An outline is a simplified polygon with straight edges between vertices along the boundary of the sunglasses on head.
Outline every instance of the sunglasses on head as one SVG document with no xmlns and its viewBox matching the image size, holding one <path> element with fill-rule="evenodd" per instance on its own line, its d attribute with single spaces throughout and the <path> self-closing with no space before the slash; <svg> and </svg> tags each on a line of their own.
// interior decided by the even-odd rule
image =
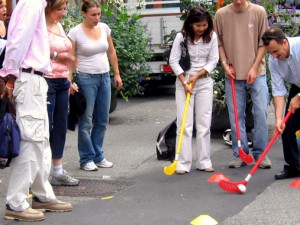
<svg viewBox="0 0 300 225">
<path fill-rule="evenodd" d="M 202 12 L 200 12 L 195 14 L 194 16 L 203 16 L 208 14 L 208 12 L 206 11 Z"/>
</svg>

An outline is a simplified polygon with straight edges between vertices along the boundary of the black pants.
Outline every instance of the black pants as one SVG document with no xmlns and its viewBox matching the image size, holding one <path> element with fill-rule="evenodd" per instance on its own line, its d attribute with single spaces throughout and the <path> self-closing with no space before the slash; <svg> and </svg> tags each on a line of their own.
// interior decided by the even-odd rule
<svg viewBox="0 0 300 225">
<path fill-rule="evenodd" d="M 287 121 L 285 129 L 283 133 L 282 134 L 282 139 L 284 156 L 285 160 L 288 165 L 284 167 L 289 171 L 294 172 L 300 172 L 300 165 L 299 161 L 300 155 L 296 138 L 295 132 L 299 130 L 300 128 L 300 109 L 297 109 L 294 114 L 293 113 L 288 121 Z M 295 85 L 292 85 L 290 90 L 286 107 L 286 111 L 285 114 L 287 113 L 288 107 L 291 100 L 296 94 L 300 92 L 300 88 Z"/>
</svg>

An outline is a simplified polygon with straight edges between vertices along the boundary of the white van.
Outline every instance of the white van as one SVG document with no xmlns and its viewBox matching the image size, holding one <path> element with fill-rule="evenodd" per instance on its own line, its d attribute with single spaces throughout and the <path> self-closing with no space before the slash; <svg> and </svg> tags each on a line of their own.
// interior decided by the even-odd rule
<svg viewBox="0 0 300 225">
<path fill-rule="evenodd" d="M 150 34 L 150 44 L 154 54 L 153 58 L 148 62 L 150 70 L 150 74 L 149 77 L 146 77 L 146 83 L 153 81 L 158 81 L 162 83 L 174 83 L 175 76 L 170 67 L 167 63 L 166 58 L 166 52 L 171 48 L 170 44 L 165 41 L 164 37 L 172 32 L 179 32 L 181 29 L 184 21 L 180 20 L 181 12 L 180 14 L 179 0 L 144 0 L 137 2 L 137 0 L 128 0 L 128 2 L 126 3 L 129 13 L 137 12 L 141 15 L 143 24 L 145 24 Z M 139 9 L 136 7 L 139 6 Z"/>
</svg>

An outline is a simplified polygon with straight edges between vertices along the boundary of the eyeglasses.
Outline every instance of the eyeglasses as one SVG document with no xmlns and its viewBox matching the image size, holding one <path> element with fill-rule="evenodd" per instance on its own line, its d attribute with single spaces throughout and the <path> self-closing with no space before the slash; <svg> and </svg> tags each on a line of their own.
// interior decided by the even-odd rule
<svg viewBox="0 0 300 225">
<path fill-rule="evenodd" d="M 277 40 L 281 40 L 286 39 L 281 37 L 275 36 L 264 36 L 263 35 L 262 40 L 271 40 L 276 39 Z"/>
<path fill-rule="evenodd" d="M 206 11 L 202 12 L 200 12 L 195 14 L 194 16 L 205 16 L 209 13 Z"/>
</svg>

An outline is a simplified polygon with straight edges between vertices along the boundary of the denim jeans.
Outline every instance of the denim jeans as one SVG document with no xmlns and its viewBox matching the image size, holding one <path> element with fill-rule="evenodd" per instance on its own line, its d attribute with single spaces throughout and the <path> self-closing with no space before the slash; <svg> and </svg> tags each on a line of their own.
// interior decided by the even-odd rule
<svg viewBox="0 0 300 225">
<path fill-rule="evenodd" d="M 258 77 L 252 85 L 247 84 L 245 80 L 234 80 L 235 86 L 237 105 L 240 130 L 241 144 L 244 152 L 249 153 L 249 150 L 247 142 L 247 138 L 245 122 L 246 115 L 245 111 L 246 107 L 247 89 L 250 90 L 252 102 L 253 104 L 252 111 L 254 122 L 253 148 L 252 153 L 255 158 L 258 157 L 262 153 L 266 146 L 268 141 L 267 111 L 267 109 L 269 102 L 269 95 L 268 88 L 265 75 Z M 227 104 L 231 127 L 232 135 L 232 143 L 233 155 L 237 157 L 239 156 L 238 152 L 238 148 L 236 132 L 236 127 L 232 97 L 232 91 L 230 81 L 228 78 L 225 78 L 225 88 L 227 100 Z"/>
<path fill-rule="evenodd" d="M 50 143 L 52 154 L 52 159 L 60 159 L 63 157 L 63 153 L 65 144 L 67 129 L 68 108 L 69 96 L 69 91 L 70 83 L 68 79 L 64 78 L 53 78 L 55 79 L 48 78 L 44 78 L 47 82 L 48 86 L 47 99 L 47 106 L 49 121 Z"/>
<path fill-rule="evenodd" d="M 78 135 L 78 148 L 80 159 L 80 164 L 83 165 L 89 162 L 93 161 L 96 163 L 100 162 L 104 159 L 102 147 L 106 129 L 109 119 L 109 113 L 111 94 L 111 84 L 110 77 L 109 73 L 99 74 L 90 74 L 79 72 L 76 78 L 76 82 L 79 88 L 79 92 L 81 90 L 86 100 L 86 110 L 84 114 L 79 118 Z"/>
</svg>

